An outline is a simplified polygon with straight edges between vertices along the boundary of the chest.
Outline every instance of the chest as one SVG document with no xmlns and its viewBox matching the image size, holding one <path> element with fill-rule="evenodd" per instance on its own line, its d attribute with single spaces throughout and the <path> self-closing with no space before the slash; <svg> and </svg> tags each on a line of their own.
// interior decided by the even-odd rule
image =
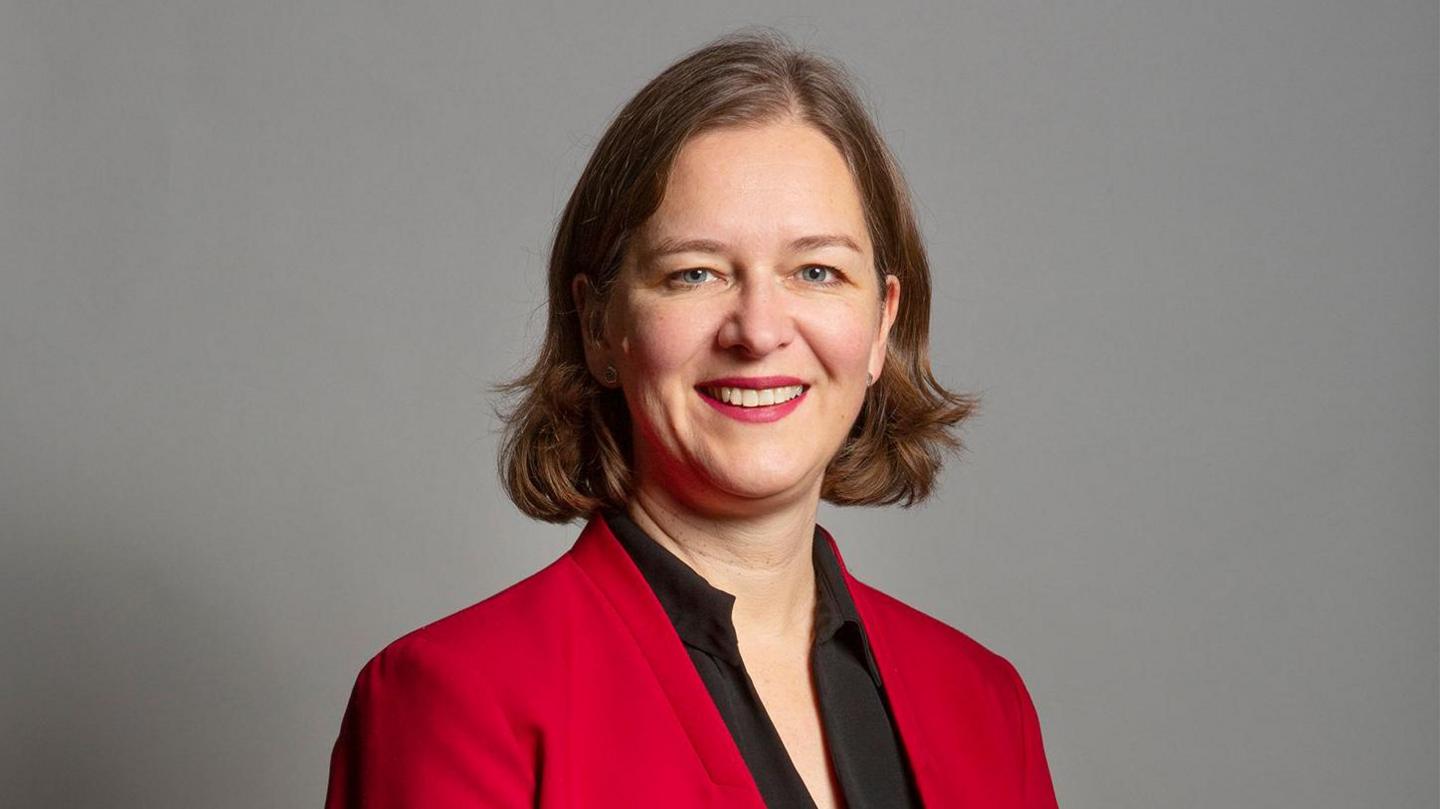
<svg viewBox="0 0 1440 809">
<path fill-rule="evenodd" d="M 541 670 L 560 674 L 556 678 L 536 676 L 537 667 L 504 666 L 504 673 L 526 671 L 498 696 L 508 706 L 505 727 L 525 738 L 524 749 L 533 752 L 537 807 L 547 809 L 665 806 L 680 809 L 764 809 L 764 802 L 732 736 L 689 655 L 667 624 L 657 622 L 653 636 L 633 634 L 624 624 L 604 619 L 605 609 L 587 610 L 581 628 L 567 634 L 564 650 L 546 656 L 564 662 Z M 1007 809 L 1022 805 L 1011 778 L 1017 763 L 1005 755 L 1014 746 L 1009 727 L 988 692 L 953 669 L 926 667 L 918 663 L 891 672 L 892 698 L 907 746 L 922 764 L 917 776 L 926 805 Z M 747 671 L 799 770 L 818 773 L 825 764 L 823 735 L 804 663 L 792 656 L 770 656 L 748 649 Z M 820 806 L 824 798 L 814 775 L 805 782 Z M 906 660 L 922 660 L 924 649 L 900 649 Z"/>
<path fill-rule="evenodd" d="M 831 762 L 819 699 L 811 669 L 812 662 L 807 650 L 798 654 L 784 648 L 765 651 L 752 650 L 747 654 L 742 645 L 742 653 L 753 685 L 792 763 L 804 782 L 818 809 L 829 809 L 843 805 L 842 791 Z"/>
</svg>

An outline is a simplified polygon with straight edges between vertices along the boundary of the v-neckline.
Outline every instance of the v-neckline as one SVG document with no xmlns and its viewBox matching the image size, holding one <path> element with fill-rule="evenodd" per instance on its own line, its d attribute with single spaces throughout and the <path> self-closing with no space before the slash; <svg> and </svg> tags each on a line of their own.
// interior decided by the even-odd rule
<svg viewBox="0 0 1440 809">
<path fill-rule="evenodd" d="M 597 514 L 589 521 L 568 554 L 614 608 L 632 634 L 714 785 L 732 794 L 731 799 L 762 808 L 766 805 L 732 736 L 661 603 L 601 515 Z M 867 594 L 850 573 L 831 534 L 820 527 L 819 536 L 829 543 L 844 583 L 856 606 L 892 709 L 903 751 L 910 763 L 923 804 L 932 805 L 937 795 L 934 770 L 926 754 L 921 722 L 903 672 L 877 622 Z"/>
</svg>

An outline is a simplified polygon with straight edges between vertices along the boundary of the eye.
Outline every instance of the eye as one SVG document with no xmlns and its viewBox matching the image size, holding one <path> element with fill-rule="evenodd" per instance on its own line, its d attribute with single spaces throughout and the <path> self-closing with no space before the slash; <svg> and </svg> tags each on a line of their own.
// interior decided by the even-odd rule
<svg viewBox="0 0 1440 809">
<path fill-rule="evenodd" d="M 814 264 L 804 266 L 797 271 L 797 275 L 803 280 L 814 285 L 827 286 L 839 283 L 839 272 L 836 268 L 825 265 Z"/>
<path fill-rule="evenodd" d="M 706 282 L 711 275 L 713 274 L 711 270 L 704 268 L 690 268 L 673 273 L 670 277 L 672 281 L 678 282 L 682 286 L 698 286 Z"/>
</svg>

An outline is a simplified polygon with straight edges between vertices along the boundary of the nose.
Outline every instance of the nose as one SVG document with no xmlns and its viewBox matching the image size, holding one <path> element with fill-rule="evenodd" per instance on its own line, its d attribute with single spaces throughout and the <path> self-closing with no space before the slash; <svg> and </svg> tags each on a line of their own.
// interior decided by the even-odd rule
<svg viewBox="0 0 1440 809">
<path fill-rule="evenodd" d="M 719 342 L 722 348 L 742 351 L 751 357 L 760 357 L 788 345 L 794 337 L 794 324 L 784 292 L 773 278 L 742 283 L 732 303 L 732 310 L 720 329 Z"/>
</svg>

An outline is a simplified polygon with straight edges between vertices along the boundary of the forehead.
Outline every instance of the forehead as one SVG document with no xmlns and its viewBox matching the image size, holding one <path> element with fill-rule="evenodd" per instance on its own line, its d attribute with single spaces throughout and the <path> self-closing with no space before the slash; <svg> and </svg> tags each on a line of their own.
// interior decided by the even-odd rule
<svg viewBox="0 0 1440 809">
<path fill-rule="evenodd" d="M 789 120 L 751 127 L 732 127 L 705 132 L 686 141 L 672 167 L 661 204 L 641 232 L 647 240 L 697 237 L 758 243 L 768 240 L 778 242 L 813 233 L 846 233 L 868 250 L 869 244 L 859 192 L 843 155 L 822 132 L 806 124 Z"/>
</svg>

